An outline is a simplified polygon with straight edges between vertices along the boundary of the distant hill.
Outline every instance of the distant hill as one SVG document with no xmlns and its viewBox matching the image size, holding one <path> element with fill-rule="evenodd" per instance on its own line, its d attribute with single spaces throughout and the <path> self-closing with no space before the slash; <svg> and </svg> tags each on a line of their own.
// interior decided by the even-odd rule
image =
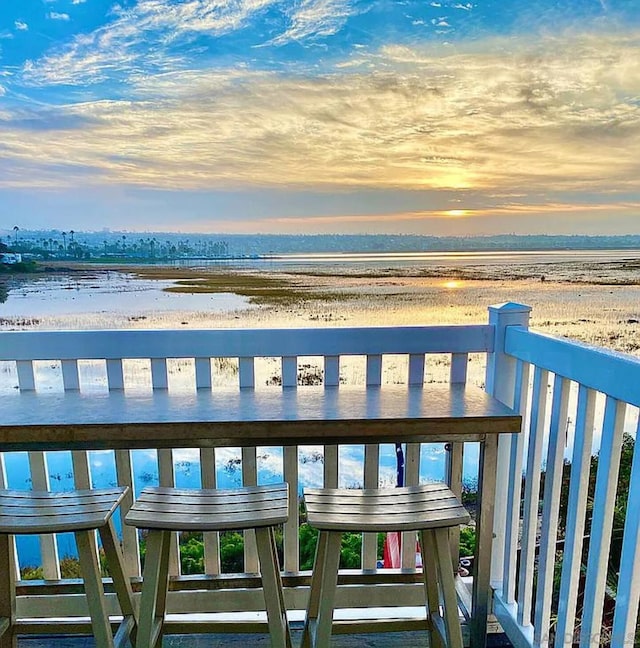
<svg viewBox="0 0 640 648">
<path fill-rule="evenodd" d="M 640 249 L 640 235 L 605 236 L 507 235 L 491 236 L 445 237 L 410 235 L 356 235 L 334 234 L 299 235 L 259 234 L 198 234 L 188 233 L 107 231 L 91 232 L 50 230 L 46 231 L 20 230 L 18 239 L 8 230 L 0 231 L 0 238 L 17 251 L 25 252 L 43 250 L 52 256 L 71 255 L 85 250 L 92 257 L 136 254 L 147 257 L 174 256 L 231 256 L 330 253 L 355 253 L 449 251 L 551 250 Z"/>
</svg>

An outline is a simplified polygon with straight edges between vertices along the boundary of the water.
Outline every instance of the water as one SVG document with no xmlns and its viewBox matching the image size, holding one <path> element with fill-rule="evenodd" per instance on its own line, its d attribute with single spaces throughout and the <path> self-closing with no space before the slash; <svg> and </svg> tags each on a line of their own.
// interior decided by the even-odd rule
<svg viewBox="0 0 640 648">
<path fill-rule="evenodd" d="M 126 273 L 109 271 L 100 273 L 78 273 L 28 278 L 18 284 L 10 285 L 5 303 L 0 303 L 0 318 L 25 318 L 34 319 L 63 314 L 91 314 L 98 313 L 117 314 L 154 312 L 227 311 L 251 308 L 248 298 L 230 293 L 174 293 L 163 290 L 176 282 L 169 280 L 140 279 Z"/>
<path fill-rule="evenodd" d="M 162 289 L 175 283 L 169 280 L 150 280 L 134 278 L 131 274 L 114 272 L 93 272 L 34 278 L 20 285 L 11 286 L 5 302 L 0 304 L 0 318 L 35 318 L 72 313 L 81 317 L 94 313 L 126 313 L 236 310 L 252 307 L 246 298 L 231 294 L 206 294 L 168 293 Z M 441 266 L 466 266 L 574 262 L 613 261 L 638 257 L 638 253 L 630 250 L 588 251 L 343 254 L 288 255 L 270 258 L 242 260 L 241 266 L 264 270 L 295 270 L 327 272 L 368 270 L 386 268 L 396 269 Z M 340 449 L 340 482 L 344 487 L 363 484 L 363 446 L 346 446 Z M 177 486 L 196 487 L 200 485 L 200 466 L 196 450 L 179 450 L 173 455 Z M 50 452 L 47 457 L 52 491 L 73 488 L 71 454 L 64 452 Z M 219 487 L 232 487 L 241 484 L 239 465 L 240 450 L 228 448 L 218 452 L 216 469 Z M 134 490 L 158 483 L 157 457 L 155 451 L 134 451 Z M 95 487 L 109 486 L 116 482 L 113 451 L 90 452 L 90 463 Z M 421 458 L 422 480 L 440 480 L 444 478 L 445 455 L 442 445 L 423 445 Z M 258 470 L 260 483 L 282 480 L 282 451 L 274 448 L 258 448 Z M 30 489 L 28 459 L 26 453 L 6 453 L 5 460 L 8 484 L 11 488 Z M 301 448 L 300 487 L 320 485 L 322 477 L 322 463 L 317 460 L 319 448 Z M 37 537 L 20 537 L 19 544 L 21 566 L 40 564 L 40 556 Z M 380 472 L 383 483 L 395 484 L 396 460 L 393 445 L 381 448 Z M 477 475 L 478 449 L 476 444 L 466 444 L 463 476 L 471 484 Z M 62 534 L 59 539 L 59 555 L 77 555 L 72 534 Z M 207 261 L 185 261 L 185 265 L 208 265 Z"/>
<path fill-rule="evenodd" d="M 438 266 L 451 267 L 478 266 L 519 265 L 582 262 L 608 262 L 640 259 L 640 251 L 631 249 L 622 250 L 567 250 L 511 251 L 449 252 L 314 253 L 277 255 L 236 260 L 183 259 L 173 262 L 174 266 L 198 267 L 217 266 L 225 267 L 236 266 L 249 269 L 272 271 L 295 271 L 342 272 L 389 269 L 393 270 L 431 268 Z"/>
</svg>

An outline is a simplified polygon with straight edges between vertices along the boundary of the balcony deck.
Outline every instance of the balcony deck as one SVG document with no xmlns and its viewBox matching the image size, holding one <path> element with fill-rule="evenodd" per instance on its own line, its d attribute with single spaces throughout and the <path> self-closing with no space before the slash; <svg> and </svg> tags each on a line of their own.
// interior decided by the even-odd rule
<svg viewBox="0 0 640 648">
<path fill-rule="evenodd" d="M 279 376 L 268 376 L 271 394 L 288 392 L 290 398 L 310 396 L 314 389 L 300 380 L 300 369 L 315 357 L 322 391 L 343 390 L 343 360 L 360 355 L 364 361 L 359 384 L 389 393 L 400 388 L 409 397 L 414 389 L 431 389 L 433 380 L 432 354 L 448 355 L 447 376 L 436 381 L 460 387 L 466 383 L 469 360 L 481 355 L 486 366 L 484 391 L 523 418 L 522 427 L 501 436 L 497 450 L 496 494 L 492 528 L 478 529 L 478 538 L 494 538 L 490 578 L 480 588 L 513 646 L 534 648 L 578 643 L 583 648 L 599 644 L 628 648 L 637 645 L 640 581 L 619 575 L 640 573 L 640 443 L 627 452 L 624 474 L 621 459 L 622 445 L 640 431 L 640 359 L 528 330 L 529 307 L 507 304 L 491 308 L 488 325 L 449 327 L 389 327 L 283 330 L 0 332 L 0 390 L 26 402 L 50 404 L 46 416 L 73 416 L 55 409 L 56 394 L 74 392 L 68 403 L 93 392 L 109 403 L 140 388 L 140 369 L 134 376 L 130 365 L 145 363 L 145 388 L 154 402 L 173 399 L 175 373 L 189 374 L 193 402 L 217 398 L 219 360 L 233 363 L 238 392 L 265 391 L 264 377 L 257 378 L 260 359 L 279 360 Z M 318 446 L 308 450 L 303 430 L 258 436 L 261 445 L 279 447 L 280 475 L 297 494 L 313 466 L 318 482 L 334 487 L 344 479 L 341 449 L 351 443 L 364 443 L 358 484 L 373 488 L 383 481 L 381 444 L 358 436 L 353 420 L 339 429 L 318 410 L 311 438 Z M 227 467 L 243 485 L 257 483 L 261 456 L 250 442 L 233 456 L 227 452 L 238 436 L 223 437 L 210 445 L 194 425 L 175 436 L 171 420 L 145 447 L 154 462 L 151 477 L 163 486 L 182 485 L 179 468 L 188 467 L 200 486 L 220 487 Z M 256 555 L 251 536 L 244 541 L 244 574 L 223 573 L 218 535 L 205 536 L 199 576 L 183 572 L 177 548 L 172 558 L 172 603 L 175 613 L 261 610 L 255 589 Z M 338 597 L 342 607 L 420 606 L 414 538 L 405 538 L 398 570 L 377 569 L 377 538 L 364 536 L 360 568 L 342 571 Z M 53 483 L 49 468 L 53 448 L 39 448 L 41 430 L 30 438 L 8 430 L 6 415 L 4 445 L 0 437 L 0 481 L 11 475 L 6 463 L 20 454 L 32 486 L 41 490 L 92 486 L 97 469 L 87 448 L 96 447 L 85 426 L 79 426 L 65 450 L 72 450 L 67 474 L 59 469 L 55 476 L 69 483 Z M 80 587 L 70 579 L 61 579 L 59 538 L 41 537 L 39 547 L 45 581 L 20 583 L 18 612 L 23 618 L 42 617 L 46 620 L 77 615 Z M 287 608 L 300 615 L 305 606 L 308 577 L 301 562 L 299 528 L 304 519 L 295 499 L 282 535 Z M 416 434 L 405 445 L 405 484 L 419 483 L 423 463 L 433 458 L 422 453 L 426 436 L 400 420 L 382 422 L 380 438 L 389 443 L 400 434 Z M 114 481 L 135 487 L 131 448 L 142 446 L 120 436 L 117 407 L 104 446 Z M 382 633 L 337 635 L 333 646 L 426 646 L 426 638 L 409 619 L 408 631 L 398 636 L 395 620 Z M 463 462 L 484 433 L 468 429 L 444 448 L 446 480 L 455 493 L 462 494 Z M 165 646 L 269 645 L 262 635 L 175 635 L 166 637 Z M 139 586 L 141 573 L 139 538 L 132 529 L 122 528 L 128 573 Z M 73 638 L 22 638 L 20 647 L 80 648 L 94 643 L 78 634 Z M 385 379 L 386 358 L 395 363 L 403 356 L 405 380 Z M 501 634 L 489 634 L 487 646 L 509 645 Z M 194 449 L 187 462 L 175 456 L 175 447 Z M 459 591 L 461 609 L 472 609 L 469 592 Z M 467 636 L 478 638 L 472 619 L 464 629 Z M 609 558 L 615 554 L 618 566 L 612 569 Z M 440 429 L 439 443 L 451 431 Z M 35 622 L 29 632 L 42 632 Z M 185 632 L 182 622 L 172 631 Z M 625 475 L 624 490 L 617 485 Z"/>
<path fill-rule="evenodd" d="M 400 645 L 404 648 L 427 648 L 428 642 L 424 632 L 410 632 L 371 633 L 363 634 L 337 635 L 332 638 L 332 648 L 396 648 Z M 249 646 L 253 648 L 270 648 L 269 636 L 253 634 L 223 635 L 183 635 L 167 636 L 163 641 L 163 648 L 245 648 Z M 76 636 L 59 638 L 43 637 L 20 638 L 18 642 L 18 648 L 97 648 L 92 637 Z M 487 648 L 511 648 L 513 645 L 504 633 L 490 633 L 487 638 Z M 292 638 L 295 645 L 299 645 L 302 629 L 294 624 L 292 628 Z"/>
</svg>

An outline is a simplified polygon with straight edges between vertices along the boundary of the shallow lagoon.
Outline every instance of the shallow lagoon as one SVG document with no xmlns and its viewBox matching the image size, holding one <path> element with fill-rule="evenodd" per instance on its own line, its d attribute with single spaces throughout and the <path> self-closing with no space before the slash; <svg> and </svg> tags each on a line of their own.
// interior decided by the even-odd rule
<svg viewBox="0 0 640 648">
<path fill-rule="evenodd" d="M 533 306 L 532 327 L 638 354 L 640 290 L 636 274 L 618 273 L 610 255 L 600 265 L 591 258 L 562 263 L 501 266 L 494 257 L 489 264 L 453 266 L 421 277 L 424 267 L 407 272 L 405 257 L 399 269 L 391 258 L 384 258 L 385 272 L 372 271 L 371 276 L 358 276 L 360 257 L 338 277 L 324 260 L 312 267 L 316 276 L 286 274 L 297 285 L 311 285 L 332 292 L 332 300 L 255 306 L 248 298 L 232 294 L 168 293 L 163 289 L 175 283 L 168 279 L 150 279 L 112 270 L 32 279 L 11 289 L 6 303 L 0 305 L 0 328 L 176 328 L 318 326 L 476 323 L 486 321 L 488 304 L 515 300 Z M 173 453 L 177 485 L 196 486 L 201 482 L 198 452 L 183 450 Z M 362 483 L 362 446 L 346 446 L 341 450 L 340 484 L 351 487 Z M 52 490 L 72 488 L 70 453 L 48 453 L 47 459 Z M 217 453 L 216 470 L 220 486 L 239 485 L 239 450 L 228 448 Z M 155 451 L 137 451 L 134 456 L 135 489 L 158 482 Z M 12 488 L 30 488 L 28 462 L 23 452 L 4 455 L 8 482 Z M 280 480 L 282 472 L 282 453 L 277 449 L 260 447 L 258 463 L 260 482 Z M 96 487 L 116 482 L 112 452 L 91 452 L 90 461 Z M 421 480 L 442 479 L 444 472 L 443 446 L 423 446 Z M 301 485 L 320 484 L 322 469 L 316 448 L 302 448 Z M 396 456 L 392 445 L 381 451 L 381 480 L 394 484 Z M 20 538 L 21 565 L 39 564 L 39 550 L 35 538 Z M 433 357 L 428 361 L 427 380 L 439 381 L 447 379 L 447 358 Z M 468 443 L 465 449 L 464 479 L 471 484 L 477 473 L 477 447 Z M 385 366 L 385 381 L 401 381 L 407 368 L 392 357 Z M 52 378 L 57 368 L 39 367 L 40 386 L 46 389 L 61 389 L 61 383 Z M 476 385 L 484 381 L 482 358 L 471 358 L 468 379 Z M 262 387 L 270 381 L 276 367 L 266 359 L 256 371 L 256 379 Z M 350 382 L 364 381 L 364 364 L 355 357 L 347 367 Z M 12 372 L 0 366 L 0 389 L 14 389 L 17 383 Z M 148 370 L 144 366 L 132 366 L 128 375 L 135 384 L 145 382 Z M 60 536 L 60 556 L 76 554 L 72 536 Z M 180 376 L 184 369 L 177 364 L 170 373 L 170 386 L 180 388 Z M 233 366 L 226 366 L 217 378 L 221 381 L 235 381 Z M 91 374 L 91 367 L 85 367 L 92 388 L 103 389 L 100 378 Z M 598 285 L 607 274 L 620 278 L 622 283 Z M 627 429 L 634 430 L 637 412 L 631 412 Z M 548 279 L 542 283 L 537 275 L 542 271 Z"/>
<path fill-rule="evenodd" d="M 137 278 L 132 274 L 114 271 L 106 271 L 97 273 L 75 273 L 33 277 L 9 289 L 6 301 L 0 305 L 0 318 L 19 318 L 40 319 L 54 316 L 103 314 L 107 320 L 111 314 L 136 314 L 153 312 L 208 311 L 227 311 L 252 307 L 246 297 L 229 293 L 206 294 L 190 293 L 170 293 L 164 290 L 175 283 L 170 280 L 154 280 Z"/>
</svg>

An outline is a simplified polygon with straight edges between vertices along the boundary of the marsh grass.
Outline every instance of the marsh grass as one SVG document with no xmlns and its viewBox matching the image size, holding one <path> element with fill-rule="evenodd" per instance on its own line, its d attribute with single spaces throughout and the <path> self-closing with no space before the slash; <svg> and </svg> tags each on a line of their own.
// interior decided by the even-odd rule
<svg viewBox="0 0 640 648">
<path fill-rule="evenodd" d="M 333 301 L 337 296 L 329 290 L 321 291 L 316 290 L 311 282 L 301 282 L 300 277 L 296 280 L 289 276 L 240 272 L 221 272 L 204 269 L 180 270 L 165 268 L 138 269 L 135 274 L 141 277 L 170 280 L 174 280 L 174 285 L 164 288 L 165 292 L 174 293 L 231 293 L 249 298 L 251 303 L 261 305 L 279 304 L 284 305 L 310 301 Z M 350 298 L 348 293 L 340 293 L 339 298 L 343 300 Z"/>
</svg>

